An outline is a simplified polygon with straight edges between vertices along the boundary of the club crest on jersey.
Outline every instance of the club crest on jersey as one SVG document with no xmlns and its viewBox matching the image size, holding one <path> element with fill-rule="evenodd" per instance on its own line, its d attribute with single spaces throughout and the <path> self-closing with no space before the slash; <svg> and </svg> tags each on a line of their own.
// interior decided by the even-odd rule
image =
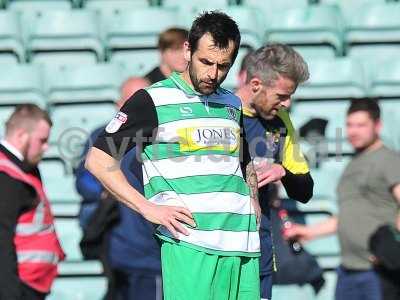
<svg viewBox="0 0 400 300">
<path fill-rule="evenodd" d="M 236 120 L 236 109 L 232 107 L 228 106 L 229 107 L 226 107 L 228 114 L 229 119 L 234 120 Z"/>
<path fill-rule="evenodd" d="M 114 133 L 118 131 L 122 125 L 122 124 L 126 123 L 126 122 L 128 118 L 127 114 L 126 114 L 122 112 L 118 112 L 105 128 L 105 131 L 109 133 Z"/>
</svg>

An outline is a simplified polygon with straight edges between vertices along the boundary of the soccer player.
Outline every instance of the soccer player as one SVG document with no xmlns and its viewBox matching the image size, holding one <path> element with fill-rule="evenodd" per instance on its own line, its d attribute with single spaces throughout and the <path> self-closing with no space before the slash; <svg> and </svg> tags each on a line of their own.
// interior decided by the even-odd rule
<svg viewBox="0 0 400 300">
<path fill-rule="evenodd" d="M 174 73 L 167 79 L 134 94 L 106 127 L 88 154 L 86 166 L 115 197 L 144 216 L 147 220 L 160 225 L 157 232 L 161 245 L 161 253 L 164 299 L 169 300 L 241 299 L 246 300 L 260 299 L 259 288 L 259 238 L 255 213 L 248 187 L 244 179 L 240 162 L 240 151 L 241 103 L 239 98 L 220 87 L 237 55 L 240 44 L 240 34 L 236 23 L 222 12 L 205 12 L 194 21 L 184 48 L 188 67 L 182 74 Z M 119 156 L 136 145 L 141 148 L 145 197 L 129 185 L 119 168 L 115 156 Z M 138 141 L 140 136 L 147 140 L 142 146 Z"/>
<path fill-rule="evenodd" d="M 257 175 L 260 187 L 259 196 L 262 214 L 260 233 L 262 255 L 260 268 L 261 278 L 261 292 L 263 299 L 271 299 L 272 281 L 272 259 L 273 261 L 270 216 L 270 205 L 267 184 L 281 180 L 289 197 L 304 203 L 312 198 L 313 186 L 313 181 L 307 164 L 296 141 L 295 132 L 287 111 L 291 103 L 291 98 L 299 84 L 307 80 L 309 76 L 307 65 L 300 55 L 289 46 L 280 44 L 273 44 L 261 48 L 247 55 L 244 59 L 239 77 L 242 83 L 236 94 L 241 98 L 244 112 L 244 127 L 252 158 L 258 159 L 260 163 L 257 167 Z"/>
</svg>

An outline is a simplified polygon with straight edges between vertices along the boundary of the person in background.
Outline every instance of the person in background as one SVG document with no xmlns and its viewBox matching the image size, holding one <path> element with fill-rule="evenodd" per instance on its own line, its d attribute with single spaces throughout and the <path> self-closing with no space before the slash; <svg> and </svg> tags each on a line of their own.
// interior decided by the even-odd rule
<svg viewBox="0 0 400 300">
<path fill-rule="evenodd" d="M 57 275 L 57 265 L 65 256 L 61 247 L 55 231 L 53 218 L 49 201 L 46 196 L 38 167 L 44 153 L 48 148 L 48 140 L 52 123 L 48 114 L 44 110 L 33 104 L 22 104 L 17 107 L 6 123 L 5 139 L 0 142 L 0 186 L 2 197 L 0 204 L 0 299 L 9 300 L 43 300 L 50 291 L 53 281 Z"/>
<path fill-rule="evenodd" d="M 160 55 L 160 64 L 144 76 L 151 84 L 165 79 L 170 76 L 173 71 L 182 72 L 187 68 L 187 62 L 184 58 L 183 51 L 184 50 L 183 46 L 188 37 L 188 31 L 184 29 L 180 28 L 170 28 L 163 32 L 159 35 L 158 46 L 159 51 Z"/>
<path fill-rule="evenodd" d="M 260 261 L 261 283 L 261 293 L 263 299 L 271 299 L 273 262 L 270 207 L 270 185 L 260 186 L 271 183 L 281 181 L 289 197 L 304 203 L 311 199 L 313 192 L 313 180 L 310 174 L 308 165 L 304 158 L 296 139 L 295 131 L 287 111 L 291 104 L 291 98 L 299 84 L 305 82 L 309 76 L 307 65 L 301 56 L 291 47 L 283 44 L 270 44 L 249 53 L 244 57 L 238 77 L 238 89 L 235 94 L 242 100 L 244 118 L 243 119 L 244 127 L 252 158 L 259 162 L 256 166 L 258 180 L 260 185 L 259 198 L 262 214 L 260 231 L 261 249 L 262 256 Z"/>
<path fill-rule="evenodd" d="M 371 254 L 368 249 L 368 242 L 372 234 L 382 225 L 398 226 L 400 201 L 400 158 L 399 154 L 387 148 L 383 143 L 380 136 L 382 125 L 379 105 L 375 99 L 353 99 L 347 112 L 346 128 L 348 141 L 353 146 L 355 154 L 345 169 L 339 181 L 337 188 L 339 211 L 338 215 L 330 218 L 321 223 L 308 226 L 298 224 L 286 232 L 287 238 L 296 238 L 303 241 L 313 240 L 319 237 L 337 232 L 341 248 L 341 264 L 337 271 L 338 275 L 336 290 L 336 300 L 365 300 L 398 299 L 399 291 L 399 286 L 394 284 L 393 278 L 388 278 L 375 267 L 371 260 Z"/>
<path fill-rule="evenodd" d="M 160 252 L 158 244 L 153 236 L 154 230 L 152 224 L 145 220 L 141 215 L 122 204 L 114 201 L 112 197 L 95 177 L 85 169 L 82 161 L 76 172 L 76 186 L 78 191 L 84 199 L 80 214 L 82 227 L 87 226 L 95 215 L 95 211 L 101 202 L 108 206 L 111 202 L 117 206 L 119 221 L 108 228 L 105 240 L 103 263 L 109 274 L 109 284 L 106 298 L 114 300 L 129 300 L 144 299 L 155 300 L 162 299 L 162 290 Z M 131 185 L 143 194 L 143 186 L 141 165 L 136 158 L 136 149 L 134 148 L 125 155 L 121 162 L 121 168 Z M 136 77 L 130 77 L 121 85 L 121 98 L 116 104 L 118 109 L 138 90 L 147 86 L 147 79 Z M 104 129 L 105 125 L 93 132 L 85 147 L 82 157 L 84 158 L 91 144 Z"/>
</svg>

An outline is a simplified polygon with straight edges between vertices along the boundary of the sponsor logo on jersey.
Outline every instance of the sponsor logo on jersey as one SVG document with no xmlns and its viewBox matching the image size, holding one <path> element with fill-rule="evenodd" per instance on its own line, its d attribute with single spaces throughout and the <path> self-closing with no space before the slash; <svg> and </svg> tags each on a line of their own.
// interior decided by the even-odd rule
<svg viewBox="0 0 400 300">
<path fill-rule="evenodd" d="M 105 131 L 109 133 L 114 133 L 118 131 L 122 125 L 122 124 L 126 123 L 126 122 L 128 118 L 127 114 L 126 114 L 122 112 L 118 112 L 105 128 Z"/>
<path fill-rule="evenodd" d="M 185 117 L 192 116 L 193 116 L 193 111 L 191 107 L 185 106 L 183 106 L 179 108 L 181 115 Z"/>
<path fill-rule="evenodd" d="M 197 127 L 195 128 L 183 128 L 178 131 L 180 137 L 180 141 L 181 151 L 211 150 L 219 150 L 223 151 L 232 152 L 236 151 L 239 145 L 240 135 L 240 129 L 232 127 Z"/>
</svg>

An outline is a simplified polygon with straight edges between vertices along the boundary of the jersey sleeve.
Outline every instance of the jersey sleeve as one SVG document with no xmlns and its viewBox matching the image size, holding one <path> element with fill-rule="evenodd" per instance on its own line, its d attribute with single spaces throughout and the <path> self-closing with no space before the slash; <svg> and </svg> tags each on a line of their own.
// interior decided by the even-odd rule
<svg viewBox="0 0 400 300">
<path fill-rule="evenodd" d="M 140 148 L 145 144 L 151 142 L 155 136 L 158 125 L 158 120 L 155 106 L 151 97 L 147 91 L 142 89 L 137 92 L 129 98 L 125 104 L 108 124 L 96 140 L 93 146 L 103 151 L 112 156 L 117 160 L 121 160 L 124 154 L 136 146 Z"/>
<path fill-rule="evenodd" d="M 289 115 L 287 111 L 281 110 L 283 111 L 279 111 L 278 116 L 283 122 L 286 128 L 287 134 L 284 143 L 283 148 L 282 163 L 283 167 L 289 171 L 294 174 L 305 174 L 309 172 L 309 167 L 307 162 L 302 152 L 301 153 L 300 145 L 298 144 L 294 128 Z"/>
</svg>

